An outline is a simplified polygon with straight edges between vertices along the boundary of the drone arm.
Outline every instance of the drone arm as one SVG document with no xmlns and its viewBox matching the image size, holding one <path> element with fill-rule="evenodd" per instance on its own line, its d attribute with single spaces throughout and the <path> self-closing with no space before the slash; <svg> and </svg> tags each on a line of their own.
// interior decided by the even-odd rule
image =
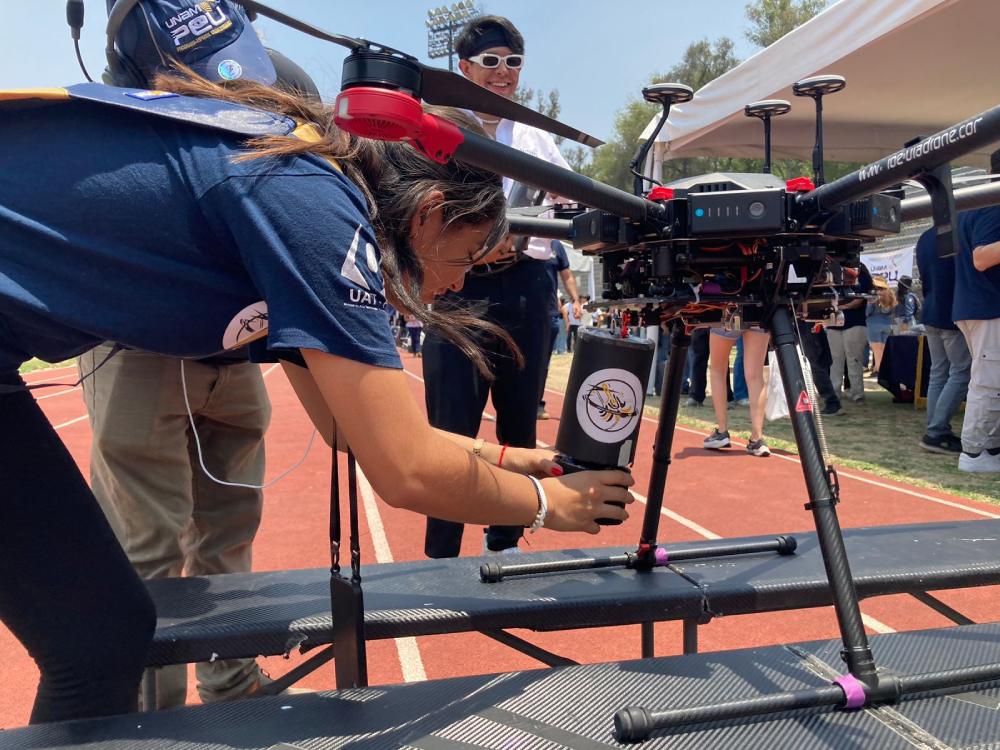
<svg viewBox="0 0 1000 750">
<path fill-rule="evenodd" d="M 808 213 L 832 209 L 851 201 L 874 193 L 987 145 L 1000 139 L 1000 107 L 995 107 L 923 139 L 915 145 L 897 151 L 856 171 L 798 197 L 798 204 Z"/>
<path fill-rule="evenodd" d="M 954 192 L 954 206 L 956 211 L 963 211 L 988 206 L 1000 204 L 1000 183 L 991 183 L 959 189 Z M 932 201 L 929 195 L 905 199 L 901 204 L 901 221 L 905 222 L 927 217 L 932 215 Z"/>
<path fill-rule="evenodd" d="M 556 166 L 485 137 L 459 128 L 463 139 L 454 152 L 454 157 L 485 169 L 491 170 L 520 182 L 623 217 L 639 221 L 662 214 L 663 208 L 659 205 L 566 169 Z"/>
<path fill-rule="evenodd" d="M 508 213 L 507 217 L 510 234 L 549 239 L 571 240 L 573 235 L 573 221 L 563 219 L 547 219 Z"/>
</svg>

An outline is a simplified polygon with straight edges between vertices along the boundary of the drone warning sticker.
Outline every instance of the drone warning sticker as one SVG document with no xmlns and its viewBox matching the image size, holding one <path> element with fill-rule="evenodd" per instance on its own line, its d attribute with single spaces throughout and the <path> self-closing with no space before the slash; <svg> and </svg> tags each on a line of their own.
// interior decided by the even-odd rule
<svg viewBox="0 0 1000 750">
<path fill-rule="evenodd" d="M 813 411 L 812 401 L 806 391 L 802 391 L 799 396 L 796 404 L 795 411 L 800 413 L 811 412 Z"/>
<path fill-rule="evenodd" d="M 247 307 L 240 311 L 228 325 L 223 335 L 223 346 L 225 350 L 235 349 L 267 335 L 268 327 L 268 310 L 266 302 L 262 300 Z"/>
<path fill-rule="evenodd" d="M 640 381 L 633 373 L 617 368 L 607 368 L 595 372 L 586 378 L 576 397 L 576 412 L 578 421 L 585 434 L 600 443 L 616 443 L 626 440 L 635 430 L 640 420 L 644 394 Z"/>
</svg>

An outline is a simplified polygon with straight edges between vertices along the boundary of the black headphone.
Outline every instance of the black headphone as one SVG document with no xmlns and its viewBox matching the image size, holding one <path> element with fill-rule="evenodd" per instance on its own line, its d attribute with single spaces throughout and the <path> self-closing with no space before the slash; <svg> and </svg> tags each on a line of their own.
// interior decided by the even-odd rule
<svg viewBox="0 0 1000 750">
<path fill-rule="evenodd" d="M 105 73 L 105 82 L 121 87 L 132 88 L 144 88 L 147 84 L 146 78 L 130 59 L 120 53 L 116 48 L 116 39 L 127 16 L 138 5 L 148 26 L 149 22 L 139 0 L 116 0 L 109 13 L 107 28 L 106 48 L 107 66 Z"/>
</svg>

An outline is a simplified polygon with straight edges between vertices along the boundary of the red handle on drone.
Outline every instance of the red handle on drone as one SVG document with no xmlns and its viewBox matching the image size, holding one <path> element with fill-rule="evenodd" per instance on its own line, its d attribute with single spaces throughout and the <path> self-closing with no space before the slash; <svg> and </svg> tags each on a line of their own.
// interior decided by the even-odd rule
<svg viewBox="0 0 1000 750">
<path fill-rule="evenodd" d="M 357 136 L 386 141 L 407 141 L 431 159 L 440 163 L 447 163 L 463 140 L 463 136 L 459 128 L 449 121 L 424 112 L 419 100 L 402 91 L 371 87 L 353 87 L 340 92 L 334 104 L 334 123 L 343 130 Z"/>
</svg>

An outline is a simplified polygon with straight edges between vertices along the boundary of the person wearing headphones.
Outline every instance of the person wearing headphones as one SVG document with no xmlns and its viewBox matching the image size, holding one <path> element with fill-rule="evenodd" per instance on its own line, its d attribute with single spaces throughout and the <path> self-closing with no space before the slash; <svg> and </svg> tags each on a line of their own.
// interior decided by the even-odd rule
<svg viewBox="0 0 1000 750">
<path fill-rule="evenodd" d="M 222 87 L 191 74 L 155 78 L 153 93 L 90 85 L 76 96 L 56 89 L 4 97 L 0 113 L 0 378 L 0 618 L 35 658 L 41 674 L 32 723 L 131 712 L 156 620 L 152 602 L 72 458 L 17 372 L 32 356 L 54 362 L 78 355 L 104 341 L 173 357 L 201 358 L 248 345 L 254 361 L 280 360 L 306 411 L 329 444 L 335 428 L 352 448 L 378 495 L 395 507 L 458 522 L 599 533 L 598 518 L 626 519 L 628 513 L 611 502 L 632 502 L 630 474 L 614 470 L 561 475 L 551 451 L 493 445 L 431 428 L 412 397 L 383 307 L 387 302 L 443 331 L 479 366 L 488 367 L 471 332 L 503 337 L 504 331 L 471 315 L 428 310 L 424 305 L 446 290 L 460 289 L 468 268 L 481 260 L 506 232 L 501 178 L 460 161 L 438 164 L 404 143 L 387 143 L 350 136 L 335 126 L 329 108 L 244 78 Z M 440 109 L 433 112 L 479 134 L 477 122 L 459 111 Z M 251 139 L 233 126 L 242 120 L 271 125 Z"/>
<path fill-rule="evenodd" d="M 532 238 L 523 253 L 514 254 L 513 237 L 506 237 L 495 253 L 508 256 L 495 263 L 473 269 L 462 288 L 443 296 L 438 307 L 469 309 L 508 332 L 523 356 L 523 361 L 512 354 L 507 340 L 495 336 L 480 338 L 494 374 L 485 378 L 473 360 L 439 333 L 430 332 L 424 340 L 423 365 L 426 405 L 432 426 L 472 437 L 477 436 L 487 400 L 491 399 L 496 412 L 496 433 L 499 444 L 531 448 L 536 445 L 537 395 L 541 393 L 551 345 L 550 304 L 557 291 L 547 262 L 553 253 L 548 241 Z M 524 59 L 524 38 L 508 19 L 498 16 L 481 16 L 470 20 L 456 38 L 455 47 L 462 75 L 478 85 L 507 98 L 514 97 Z M 533 127 L 480 112 L 476 115 L 486 132 L 498 142 L 568 169 L 568 165 L 550 135 Z M 429 518 L 425 534 L 425 554 L 432 559 L 459 555 L 464 528 L 450 519 Z M 487 527 L 483 541 L 484 554 L 516 550 L 524 528 L 495 526 Z M 580 299 L 574 295 L 570 303 L 576 316 L 580 316 Z M 510 197 L 515 184 L 505 177 L 505 190 Z"/>
<path fill-rule="evenodd" d="M 179 359 L 127 348 L 117 353 L 92 377 L 81 383 L 93 435 L 90 465 L 91 487 L 131 562 L 143 579 L 245 572 L 251 571 L 251 546 L 261 520 L 265 466 L 264 438 L 271 410 L 259 365 L 250 363 L 243 349 L 189 362 L 182 381 Z M 210 38 L 213 47 L 229 64 L 201 65 L 209 40 L 191 41 L 177 59 L 197 65 L 203 77 L 224 84 L 234 74 L 321 101 L 314 82 L 298 65 L 276 51 L 264 48 L 255 34 L 242 32 L 251 22 L 241 7 L 220 5 L 207 17 L 204 8 L 193 7 L 207 22 L 238 21 Z M 149 89 L 161 65 L 152 29 L 161 4 L 139 4 L 124 18 L 118 35 L 119 51 L 128 73 L 105 73 L 106 84 Z M 269 681 L 253 658 L 216 660 L 195 665 L 199 695 L 205 703 L 247 696 Z M 157 710 L 185 704 L 187 693 L 187 665 L 169 665 L 149 672 L 156 685 Z M 105 342 L 79 357 L 81 377 L 110 356 L 115 342 Z M 214 482 L 199 465 L 203 456 L 207 469 L 226 483 Z"/>
</svg>

